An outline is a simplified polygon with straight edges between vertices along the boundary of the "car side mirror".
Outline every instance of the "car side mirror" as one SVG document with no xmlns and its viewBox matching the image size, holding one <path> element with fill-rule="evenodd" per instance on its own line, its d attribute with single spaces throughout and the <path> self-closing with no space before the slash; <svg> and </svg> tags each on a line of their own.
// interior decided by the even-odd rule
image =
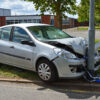
<svg viewBox="0 0 100 100">
<path fill-rule="evenodd" d="M 33 41 L 22 40 L 21 43 L 22 44 L 24 44 L 32 46 L 36 46 Z"/>
</svg>

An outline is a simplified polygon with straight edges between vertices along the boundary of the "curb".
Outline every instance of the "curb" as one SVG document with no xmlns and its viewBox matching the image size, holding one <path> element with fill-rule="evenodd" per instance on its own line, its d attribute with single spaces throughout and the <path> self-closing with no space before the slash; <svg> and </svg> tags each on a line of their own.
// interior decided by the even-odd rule
<svg viewBox="0 0 100 100">
<path fill-rule="evenodd" d="M 0 82 L 10 82 L 23 83 L 35 83 L 33 82 L 38 83 L 42 82 L 41 81 L 33 80 L 34 81 L 23 79 L 14 79 L 4 78 L 0 78 Z"/>
<path fill-rule="evenodd" d="M 78 80 L 80 81 L 74 80 L 71 81 L 61 82 L 50 83 L 51 85 L 62 86 L 73 86 L 86 87 L 91 87 L 100 88 L 100 84 L 98 83 L 91 83 L 84 81 Z M 4 78 L 0 78 L 0 82 L 7 82 L 20 83 L 33 83 L 33 84 L 35 83 L 40 84 L 38 83 L 42 84 L 40 83 L 44 84 L 43 83 L 45 84 L 47 84 L 39 80 L 34 80 L 20 79 L 10 79 Z"/>
</svg>

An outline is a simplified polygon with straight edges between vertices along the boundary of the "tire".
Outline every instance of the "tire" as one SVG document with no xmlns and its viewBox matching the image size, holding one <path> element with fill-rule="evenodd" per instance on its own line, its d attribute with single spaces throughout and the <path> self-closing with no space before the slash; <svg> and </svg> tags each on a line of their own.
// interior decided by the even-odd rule
<svg viewBox="0 0 100 100">
<path fill-rule="evenodd" d="M 48 82 L 46 83 L 50 82 L 53 82 L 57 80 L 58 78 L 58 76 L 56 68 L 53 63 L 46 59 L 43 59 L 39 60 L 39 61 L 37 65 L 37 70 L 39 78 L 44 82 Z"/>
</svg>

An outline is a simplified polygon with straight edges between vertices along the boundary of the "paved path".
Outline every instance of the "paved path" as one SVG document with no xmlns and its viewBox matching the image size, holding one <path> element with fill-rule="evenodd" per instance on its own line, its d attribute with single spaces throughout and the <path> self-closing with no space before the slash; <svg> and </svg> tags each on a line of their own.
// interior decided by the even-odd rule
<svg viewBox="0 0 100 100">
<path fill-rule="evenodd" d="M 100 100 L 100 94 L 99 92 L 95 93 L 97 92 L 94 93 L 93 91 L 88 92 L 81 90 L 73 90 L 71 86 L 69 87 L 70 86 L 62 87 L 64 86 L 47 85 L 43 83 L 41 84 L 34 84 L 36 83 L 31 84 L 27 83 L 29 84 L 22 84 L 8 83 L 0 82 L 0 100 L 75 100 L 79 99 L 86 100 Z"/>
<path fill-rule="evenodd" d="M 69 34 L 73 36 L 83 37 L 87 38 L 88 36 L 88 31 L 83 31 L 71 30 L 66 29 L 62 30 Z M 96 39 L 100 39 L 100 30 L 97 30 L 95 36 Z"/>
</svg>

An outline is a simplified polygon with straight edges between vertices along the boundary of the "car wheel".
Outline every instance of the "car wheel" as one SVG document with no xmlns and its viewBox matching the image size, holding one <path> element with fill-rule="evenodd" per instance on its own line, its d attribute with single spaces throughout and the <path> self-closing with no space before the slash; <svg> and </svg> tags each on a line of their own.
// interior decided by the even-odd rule
<svg viewBox="0 0 100 100">
<path fill-rule="evenodd" d="M 38 62 L 37 67 L 37 69 L 38 75 L 41 80 L 45 82 L 55 82 L 53 81 L 57 80 L 58 76 L 57 78 L 58 74 L 57 76 L 57 71 L 53 63 L 48 60 L 44 59 L 42 59 Z"/>
</svg>

